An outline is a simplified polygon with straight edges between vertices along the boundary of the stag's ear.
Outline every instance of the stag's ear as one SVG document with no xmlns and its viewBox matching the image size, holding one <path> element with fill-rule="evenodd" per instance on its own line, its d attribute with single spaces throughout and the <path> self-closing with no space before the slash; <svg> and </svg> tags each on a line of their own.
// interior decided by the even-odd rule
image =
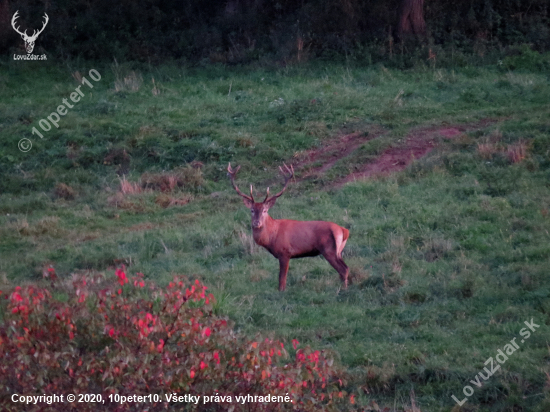
<svg viewBox="0 0 550 412">
<path fill-rule="evenodd" d="M 254 203 L 254 202 L 249 199 L 245 198 L 243 198 L 244 203 L 247 208 L 251 209 L 253 207 Z"/>
<path fill-rule="evenodd" d="M 276 197 L 272 197 L 274 198 L 269 199 L 264 203 L 264 207 L 267 209 L 270 209 L 276 202 L 277 198 Z"/>
</svg>

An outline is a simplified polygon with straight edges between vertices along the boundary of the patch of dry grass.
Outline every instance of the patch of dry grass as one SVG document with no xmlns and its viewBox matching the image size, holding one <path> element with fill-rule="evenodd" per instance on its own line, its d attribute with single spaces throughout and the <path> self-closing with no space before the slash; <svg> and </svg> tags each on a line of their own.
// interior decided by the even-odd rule
<svg viewBox="0 0 550 412">
<path fill-rule="evenodd" d="M 22 236 L 26 236 L 30 237 L 35 236 L 45 236 L 58 237 L 63 236 L 67 233 L 65 230 L 59 227 L 59 217 L 55 216 L 47 216 L 40 219 L 35 222 L 29 223 L 26 218 L 19 219 L 7 224 L 3 230 L 11 233 L 15 232 Z"/>
<path fill-rule="evenodd" d="M 140 184 L 137 182 L 130 182 L 126 179 L 125 175 L 120 181 L 120 192 L 124 195 L 130 195 L 137 194 L 142 192 L 142 188 Z"/>
<path fill-rule="evenodd" d="M 187 204 L 195 198 L 189 194 L 184 194 L 177 196 L 173 196 L 166 194 L 159 194 L 154 202 L 163 208 L 167 208 L 173 206 L 181 206 Z"/>
<path fill-rule="evenodd" d="M 512 145 L 508 145 L 506 151 L 508 158 L 511 163 L 518 163 L 526 159 L 528 152 L 528 144 L 524 140 L 520 140 Z"/>
<path fill-rule="evenodd" d="M 156 191 L 167 192 L 174 192 L 177 188 L 196 189 L 205 184 L 201 168 L 202 168 L 202 164 L 197 163 L 193 165 L 189 165 L 175 169 L 171 172 L 157 173 L 144 173 L 140 179 L 142 188 Z"/>
<path fill-rule="evenodd" d="M 70 186 L 66 184 L 62 183 L 58 183 L 55 187 L 54 189 L 54 193 L 55 197 L 60 198 L 67 200 L 74 200 L 76 193 L 74 189 Z"/>
</svg>

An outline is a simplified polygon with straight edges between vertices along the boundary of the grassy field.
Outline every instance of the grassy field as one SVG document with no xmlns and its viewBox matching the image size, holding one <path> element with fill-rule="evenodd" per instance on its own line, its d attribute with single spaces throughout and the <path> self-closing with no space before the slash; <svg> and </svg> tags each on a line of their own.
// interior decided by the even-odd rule
<svg viewBox="0 0 550 412">
<path fill-rule="evenodd" d="M 496 67 L 429 68 L 422 65 L 406 72 L 383 67 L 307 66 L 276 69 L 214 67 L 190 68 L 168 65 L 157 68 L 133 64 L 46 66 L 38 62 L 10 62 L 0 64 L 0 284 L 14 284 L 41 279 L 43 270 L 52 264 L 61 277 L 76 271 L 112 271 L 120 263 L 165 285 L 176 273 L 201 278 L 215 293 L 217 313 L 228 316 L 242 332 L 297 340 L 331 352 L 347 372 L 348 390 L 356 392 L 360 404 L 412 411 L 413 401 L 423 411 L 550 411 L 550 77 L 545 72 L 509 71 Z M 332 168 L 301 180 L 306 170 L 297 168 L 297 178 L 270 213 L 275 218 L 330 220 L 348 228 L 351 234 L 344 253 L 354 284 L 342 291 L 337 273 L 321 257 L 291 261 L 286 293 L 277 292 L 278 261 L 252 242 L 249 213 L 225 176 L 228 161 L 242 166 L 238 181 L 243 189 L 251 182 L 259 192 L 280 187 L 279 164 L 296 162 L 309 150 L 321 149 L 345 134 L 356 132 L 366 134 L 381 133 L 346 156 L 336 157 Z M 436 134 L 436 148 L 401 172 L 337 187 L 332 185 L 391 148 L 400 146 L 411 131 L 477 123 L 477 127 L 450 140 Z M 45 132 L 37 125 L 74 92 L 82 75 L 95 87 L 81 86 L 84 96 L 59 120 L 59 127 Z M 470 382 L 513 337 L 520 347 L 480 388 Z M 520 331 L 531 318 L 539 327 L 520 343 Z M 32 149 L 24 154 L 16 147 L 21 137 L 32 140 Z M 474 391 L 460 410 L 451 395 L 462 401 L 466 384 Z M 102 75 L 97 83 L 89 78 L 88 70 L 95 69 Z M 31 133 L 33 126 L 43 133 L 42 139 Z"/>
</svg>

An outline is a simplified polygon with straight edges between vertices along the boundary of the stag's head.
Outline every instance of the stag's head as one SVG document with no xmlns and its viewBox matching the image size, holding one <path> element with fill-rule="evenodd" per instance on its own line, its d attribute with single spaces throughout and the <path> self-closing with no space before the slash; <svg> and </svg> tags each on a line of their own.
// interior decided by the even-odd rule
<svg viewBox="0 0 550 412">
<path fill-rule="evenodd" d="M 240 167 L 239 166 L 232 170 L 230 163 L 227 170 L 232 184 L 237 193 L 242 197 L 245 205 L 251 211 L 252 225 L 253 229 L 259 229 L 263 227 L 268 216 L 268 211 L 275 203 L 278 197 L 281 196 L 286 189 L 289 182 L 294 175 L 293 167 L 289 167 L 285 165 L 285 170 L 281 167 L 279 168 L 284 175 L 285 181 L 283 188 L 280 192 L 272 196 L 269 193 L 269 188 L 267 188 L 266 196 L 262 202 L 256 202 L 253 197 L 253 188 L 250 184 L 250 195 L 246 195 L 240 191 L 235 182 L 235 177 Z"/>
<path fill-rule="evenodd" d="M 26 32 L 21 32 L 17 26 L 16 28 L 16 21 L 18 17 L 18 12 L 17 10 L 13 17 L 11 22 L 14 29 L 18 34 L 20 34 L 25 43 L 25 47 L 28 54 L 32 53 L 34 48 L 35 42 L 37 38 L 45 28 L 49 20 L 48 14 L 44 13 L 44 20 L 42 28 L 38 31 L 34 30 L 32 36 L 28 36 Z"/>
</svg>

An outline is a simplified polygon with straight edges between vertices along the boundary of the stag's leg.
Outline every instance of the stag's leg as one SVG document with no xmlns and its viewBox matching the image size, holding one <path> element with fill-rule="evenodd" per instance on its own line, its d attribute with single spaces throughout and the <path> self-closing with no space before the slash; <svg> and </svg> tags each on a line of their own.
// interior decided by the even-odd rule
<svg viewBox="0 0 550 412">
<path fill-rule="evenodd" d="M 279 291 L 284 291 L 286 287 L 286 282 L 290 259 L 287 257 L 283 257 L 279 258 L 280 267 L 279 280 Z"/>
<path fill-rule="evenodd" d="M 341 254 L 344 247 L 346 243 L 347 239 L 344 240 L 344 234 L 340 232 L 333 233 L 334 243 L 329 245 L 322 253 L 325 258 L 339 274 L 342 282 L 344 283 L 344 288 L 347 288 L 349 282 L 349 269 L 348 267 L 342 258 Z"/>
<path fill-rule="evenodd" d="M 330 254 L 326 253 L 328 254 L 323 254 L 326 259 L 331 265 L 335 269 L 336 269 L 340 276 L 341 280 L 344 284 L 344 288 L 347 288 L 349 281 L 349 268 L 345 263 L 342 258 L 339 257 L 334 254 Z"/>
<path fill-rule="evenodd" d="M 341 278 L 344 283 L 344 288 L 348 289 L 347 288 L 348 284 L 350 284 L 352 283 L 350 278 L 349 277 L 349 268 L 343 260 L 342 258 L 339 258 L 340 264 L 343 269 L 343 275 L 342 272 L 339 272 Z"/>
<path fill-rule="evenodd" d="M 344 269 L 344 274 L 343 278 L 341 272 L 339 272 L 341 278 L 344 282 L 345 286 L 346 289 L 348 285 L 352 283 L 351 278 L 349 278 L 349 269 L 342 257 L 342 251 L 344 248 L 347 240 L 343 240 L 343 241 L 338 249 L 337 255 L 336 255 L 341 267 Z"/>
</svg>

